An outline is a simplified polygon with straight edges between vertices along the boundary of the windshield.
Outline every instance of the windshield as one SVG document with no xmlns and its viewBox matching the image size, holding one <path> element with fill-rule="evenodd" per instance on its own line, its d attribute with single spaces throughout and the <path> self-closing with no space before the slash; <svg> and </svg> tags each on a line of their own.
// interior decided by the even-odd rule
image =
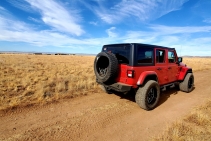
<svg viewBox="0 0 211 141">
<path fill-rule="evenodd" d="M 131 45 L 127 44 L 123 44 L 119 45 L 105 45 L 102 50 L 104 52 L 109 52 L 115 54 L 118 60 L 119 64 L 129 64 L 130 56 Z"/>
</svg>

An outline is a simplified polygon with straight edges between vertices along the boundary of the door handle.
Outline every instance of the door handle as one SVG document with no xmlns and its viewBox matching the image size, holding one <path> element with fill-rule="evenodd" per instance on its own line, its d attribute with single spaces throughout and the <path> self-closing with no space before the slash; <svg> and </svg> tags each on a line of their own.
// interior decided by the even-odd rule
<svg viewBox="0 0 211 141">
<path fill-rule="evenodd" d="M 168 69 L 171 69 L 171 67 L 168 67 Z"/>
<path fill-rule="evenodd" d="M 163 70 L 161 68 L 157 68 L 157 70 Z"/>
</svg>

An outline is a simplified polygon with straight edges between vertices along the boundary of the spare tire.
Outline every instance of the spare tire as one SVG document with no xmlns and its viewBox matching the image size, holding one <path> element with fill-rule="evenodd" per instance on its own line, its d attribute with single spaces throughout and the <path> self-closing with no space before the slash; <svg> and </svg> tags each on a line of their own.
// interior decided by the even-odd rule
<svg viewBox="0 0 211 141">
<path fill-rule="evenodd" d="M 94 63 L 94 70 L 96 77 L 100 83 L 101 82 L 104 83 L 109 82 L 113 80 L 114 80 L 117 75 L 118 71 L 118 61 L 116 57 L 113 53 L 104 52 L 100 52 L 96 57 Z"/>
</svg>

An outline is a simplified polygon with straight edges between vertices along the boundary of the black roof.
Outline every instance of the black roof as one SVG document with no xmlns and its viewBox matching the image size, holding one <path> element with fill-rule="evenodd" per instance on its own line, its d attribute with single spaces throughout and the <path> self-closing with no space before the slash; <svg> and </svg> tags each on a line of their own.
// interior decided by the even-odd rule
<svg viewBox="0 0 211 141">
<path fill-rule="evenodd" d="M 171 49 L 175 50 L 175 48 L 173 48 L 161 46 L 148 44 L 136 43 L 119 43 L 115 44 L 108 44 L 103 46 L 107 46 L 118 45 L 136 45 L 147 46 L 153 48 L 160 48 Z"/>
</svg>

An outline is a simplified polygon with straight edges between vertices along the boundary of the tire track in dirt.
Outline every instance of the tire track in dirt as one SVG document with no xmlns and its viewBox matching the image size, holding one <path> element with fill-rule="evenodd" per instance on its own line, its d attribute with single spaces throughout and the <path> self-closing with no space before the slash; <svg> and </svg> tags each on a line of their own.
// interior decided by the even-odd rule
<svg viewBox="0 0 211 141">
<path fill-rule="evenodd" d="M 122 102 L 117 96 L 113 95 L 116 100 L 112 101 L 112 97 L 108 95 L 101 95 L 96 95 L 92 97 L 84 97 L 73 100 L 69 102 L 60 103 L 53 105 L 49 105 L 44 107 L 36 108 L 26 109 L 18 113 L 11 113 L 1 117 L 2 121 L 4 121 L 6 128 L 2 129 L 0 127 L 0 131 L 4 130 L 5 134 L 3 134 L 3 138 L 7 138 L 14 134 L 17 134 L 11 138 L 16 138 L 21 136 L 20 140 L 27 139 L 29 135 L 34 138 L 39 135 L 35 132 L 42 130 L 41 134 L 43 134 L 43 129 L 45 129 L 51 137 L 50 133 L 51 133 L 49 128 L 56 129 L 57 127 L 61 129 L 71 127 L 72 134 L 70 137 L 74 136 L 79 136 L 77 131 L 82 129 L 86 129 L 89 127 L 94 125 L 96 127 L 93 129 L 100 127 L 99 124 L 112 121 L 111 119 L 107 118 L 115 115 L 119 113 L 123 113 L 127 108 L 128 105 L 127 102 Z M 101 115 L 109 113 L 109 116 L 102 117 L 93 124 L 93 120 L 95 120 L 97 115 Z M 102 96 L 108 97 L 106 101 L 98 103 L 101 99 L 102 101 Z M 97 103 L 93 104 L 93 100 L 97 102 Z M 27 131 L 23 135 L 23 130 Z M 84 104 L 82 103 L 86 103 L 86 107 Z"/>
<path fill-rule="evenodd" d="M 170 124 L 176 120 L 189 113 L 193 107 L 202 104 L 206 99 L 211 98 L 211 87 L 210 83 L 211 75 L 211 70 L 199 72 L 194 73 L 195 77 L 195 87 L 194 91 L 188 94 L 183 92 L 177 91 L 177 89 L 172 89 L 161 93 L 161 99 L 158 107 L 151 111 L 146 111 L 139 108 L 137 104 L 133 100 L 135 99 L 131 96 L 121 96 L 113 94 L 109 95 L 103 93 L 95 94 L 91 94 L 87 96 L 73 99 L 58 103 L 51 104 L 46 106 L 34 107 L 23 109 L 19 109 L 13 112 L 12 111 L 5 114 L 2 113 L 0 117 L 0 140 L 147 140 L 152 136 L 160 134 L 166 127 L 166 125 Z"/>
</svg>

